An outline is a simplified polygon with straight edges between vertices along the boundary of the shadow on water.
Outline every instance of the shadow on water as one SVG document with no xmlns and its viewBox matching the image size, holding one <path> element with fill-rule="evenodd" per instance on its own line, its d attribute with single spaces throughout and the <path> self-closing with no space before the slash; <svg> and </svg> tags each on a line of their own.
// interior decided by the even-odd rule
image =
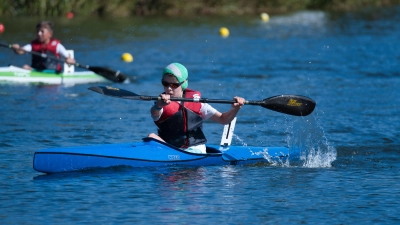
<svg viewBox="0 0 400 225">
<path fill-rule="evenodd" d="M 204 171 L 207 171 L 207 168 L 212 168 L 212 170 L 219 168 L 224 171 L 227 170 L 229 171 L 236 170 L 235 168 L 257 168 L 268 167 L 274 164 L 266 162 L 264 163 L 258 163 L 247 165 L 212 166 L 176 166 L 154 167 L 140 167 L 120 166 L 116 166 L 104 168 L 93 168 L 71 172 L 59 173 L 40 174 L 32 178 L 34 181 L 53 180 L 61 180 L 65 179 L 67 180 L 76 179 L 80 180 L 85 177 L 97 179 L 97 177 L 104 177 L 117 175 L 123 177 L 124 175 L 147 176 L 151 175 L 157 177 L 166 182 L 176 183 L 177 182 L 189 182 L 192 180 L 204 180 Z"/>
<path fill-rule="evenodd" d="M 114 167 L 100 168 L 94 168 L 82 170 L 71 172 L 59 173 L 41 174 L 34 177 L 33 176 L 33 180 L 37 181 L 48 180 L 60 180 L 64 179 L 68 180 L 73 179 L 77 179 L 79 180 L 85 177 L 90 178 L 96 179 L 99 177 L 104 177 L 113 176 L 117 174 L 122 177 L 125 175 L 130 175 L 147 176 L 150 174 L 160 174 L 167 173 L 171 171 L 177 170 L 177 168 L 170 168 L 166 167 L 162 168 L 154 167 L 145 167 L 139 168 L 135 167 L 135 168 L 128 166 L 112 166 Z"/>
</svg>

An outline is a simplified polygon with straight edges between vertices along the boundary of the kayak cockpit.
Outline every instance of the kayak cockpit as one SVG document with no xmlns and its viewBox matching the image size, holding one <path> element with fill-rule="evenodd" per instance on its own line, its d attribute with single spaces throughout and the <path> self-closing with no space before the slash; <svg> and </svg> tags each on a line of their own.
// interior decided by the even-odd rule
<svg viewBox="0 0 400 225">
<path fill-rule="evenodd" d="M 183 150 L 165 142 L 160 141 L 156 139 L 148 137 L 144 137 L 146 138 L 142 138 L 143 142 L 152 142 L 150 141 L 156 142 L 162 145 L 164 145 L 169 148 L 174 149 L 178 151 L 182 151 L 189 154 L 202 154 L 200 153 L 191 153 Z M 206 145 L 206 150 L 207 154 L 222 154 L 222 151 L 219 150 L 215 147 L 217 146 L 212 146 Z"/>
</svg>

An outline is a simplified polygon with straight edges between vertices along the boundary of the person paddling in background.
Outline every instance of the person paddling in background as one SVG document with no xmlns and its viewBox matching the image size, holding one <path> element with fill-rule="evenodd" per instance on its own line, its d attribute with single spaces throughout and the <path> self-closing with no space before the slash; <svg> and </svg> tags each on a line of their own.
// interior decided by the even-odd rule
<svg viewBox="0 0 400 225">
<path fill-rule="evenodd" d="M 213 108 L 212 106 L 206 103 L 192 102 L 185 102 L 183 103 L 169 100 L 172 97 L 195 98 L 201 98 L 200 92 L 194 90 L 188 89 L 188 71 L 184 66 L 178 63 L 172 63 L 163 70 L 161 82 L 164 87 L 164 91 L 160 96 L 162 99 L 155 102 L 150 111 L 153 119 L 158 128 L 158 134 L 152 133 L 147 136 L 165 142 L 192 153 L 206 153 L 206 148 L 205 144 L 207 141 L 202 129 L 203 120 L 210 119 L 221 124 L 228 124 L 235 118 L 240 109 L 244 105 L 245 101 L 242 97 L 234 97 L 235 102 L 229 111 L 222 113 Z"/>
<path fill-rule="evenodd" d="M 65 57 L 68 64 L 73 64 L 77 62 L 69 56 L 64 46 L 57 39 L 53 38 L 53 23 L 49 21 L 43 21 L 38 23 L 36 27 L 37 34 L 37 38 L 30 43 L 26 45 L 21 48 L 18 44 L 13 44 L 12 47 L 17 54 L 25 54 L 26 50 L 28 52 L 32 51 L 41 53 L 59 58 L 61 54 L 61 56 Z M 31 70 L 34 69 L 39 71 L 48 70 L 54 70 L 58 73 L 62 72 L 62 65 L 57 61 L 53 59 L 41 57 L 36 55 L 32 55 L 32 59 L 31 66 L 25 64 L 22 68 Z"/>
</svg>

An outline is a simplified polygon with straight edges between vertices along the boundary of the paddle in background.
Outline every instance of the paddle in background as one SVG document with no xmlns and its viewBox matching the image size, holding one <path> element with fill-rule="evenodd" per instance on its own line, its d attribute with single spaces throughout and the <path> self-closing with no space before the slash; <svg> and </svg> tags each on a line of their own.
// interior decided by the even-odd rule
<svg viewBox="0 0 400 225">
<path fill-rule="evenodd" d="M 295 116 L 306 116 L 313 112 L 316 105 L 316 102 L 308 97 L 296 95 L 279 95 L 272 97 L 259 101 L 245 101 L 245 105 L 258 105 L 271 110 L 282 113 Z M 108 96 L 126 99 L 135 100 L 158 100 L 162 97 L 154 96 L 147 96 L 139 95 L 129 91 L 121 89 L 108 86 L 97 86 L 95 87 L 90 87 L 89 90 Z M 211 103 L 217 103 L 232 104 L 236 102 L 233 100 L 221 100 L 217 99 L 197 98 L 183 98 L 171 97 L 170 100 L 173 101 L 194 102 Z"/>
<path fill-rule="evenodd" d="M 119 71 L 115 71 L 107 68 L 101 67 L 92 66 L 75 63 L 74 66 L 89 70 L 111 81 L 115 82 L 120 83 L 124 82 L 127 78 L 127 76 L 123 74 Z M 26 53 L 38 56 L 45 58 L 53 59 L 54 60 L 65 63 L 65 60 L 60 59 L 55 57 L 40 53 L 36 52 L 31 52 L 25 51 Z M 0 47 L 8 48 L 12 49 L 12 45 L 8 44 L 0 43 Z"/>
</svg>

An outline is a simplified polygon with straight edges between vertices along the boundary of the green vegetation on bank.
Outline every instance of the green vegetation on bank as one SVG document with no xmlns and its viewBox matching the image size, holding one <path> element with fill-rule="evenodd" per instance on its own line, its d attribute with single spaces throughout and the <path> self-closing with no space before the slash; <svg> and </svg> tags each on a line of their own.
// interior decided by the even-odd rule
<svg viewBox="0 0 400 225">
<path fill-rule="evenodd" d="M 101 16 L 124 17 L 130 16 L 163 15 L 173 16 L 186 15 L 234 15 L 253 14 L 263 12 L 267 12 L 273 14 L 286 13 L 300 10 L 315 9 L 334 11 L 342 11 L 355 10 L 366 7 L 377 7 L 395 5 L 400 4 L 400 0 L 111 0 L 10 0 L 0 0 L 0 16 L 65 16 L 66 13 L 72 11 L 75 15 L 83 17 L 96 15 Z"/>
</svg>

